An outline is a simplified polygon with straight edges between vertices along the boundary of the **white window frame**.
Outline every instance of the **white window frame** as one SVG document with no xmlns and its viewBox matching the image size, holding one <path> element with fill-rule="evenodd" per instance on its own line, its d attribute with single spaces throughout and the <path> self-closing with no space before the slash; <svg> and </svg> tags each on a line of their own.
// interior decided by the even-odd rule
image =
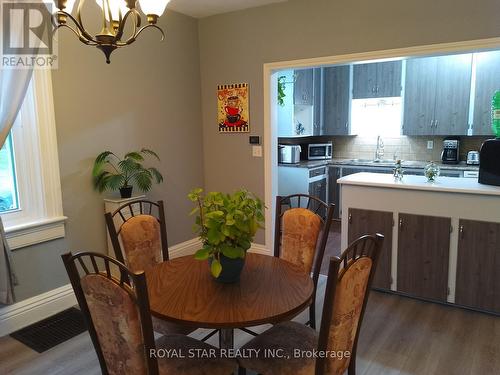
<svg viewBox="0 0 500 375">
<path fill-rule="evenodd" d="M 2 213 L 2 217 L 8 242 L 11 249 L 16 249 L 63 237 L 65 236 L 65 229 L 64 225 L 66 218 L 63 214 L 54 107 L 51 74 L 51 70 L 34 70 L 32 79 L 22 106 L 11 132 L 13 143 L 19 203 L 19 209 Z"/>
</svg>

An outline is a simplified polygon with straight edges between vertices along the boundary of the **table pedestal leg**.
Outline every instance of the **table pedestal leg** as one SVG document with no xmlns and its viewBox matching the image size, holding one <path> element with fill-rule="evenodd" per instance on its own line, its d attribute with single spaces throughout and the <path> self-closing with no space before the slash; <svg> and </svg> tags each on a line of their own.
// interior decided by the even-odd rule
<svg viewBox="0 0 500 375">
<path fill-rule="evenodd" d="M 219 348 L 222 349 L 233 349 L 234 347 L 234 329 L 229 329 L 223 328 L 219 330 Z"/>
</svg>

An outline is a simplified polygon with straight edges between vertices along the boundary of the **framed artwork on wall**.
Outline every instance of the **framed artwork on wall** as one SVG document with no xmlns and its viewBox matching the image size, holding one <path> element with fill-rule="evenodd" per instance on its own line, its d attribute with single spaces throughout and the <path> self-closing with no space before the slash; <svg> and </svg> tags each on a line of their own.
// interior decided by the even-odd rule
<svg viewBox="0 0 500 375">
<path fill-rule="evenodd" d="M 219 85 L 217 94 L 218 100 L 218 127 L 220 133 L 249 133 L 249 95 L 248 84 L 244 83 L 238 83 L 240 84 Z"/>
</svg>

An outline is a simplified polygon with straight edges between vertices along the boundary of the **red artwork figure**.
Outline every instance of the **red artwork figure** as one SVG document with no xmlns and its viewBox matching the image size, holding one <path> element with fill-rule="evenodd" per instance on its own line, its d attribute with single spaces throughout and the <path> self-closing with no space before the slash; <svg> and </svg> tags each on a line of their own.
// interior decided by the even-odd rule
<svg viewBox="0 0 500 375">
<path fill-rule="evenodd" d="M 241 116 L 242 108 L 240 104 L 240 100 L 238 96 L 232 96 L 227 99 L 227 104 L 224 109 L 226 113 L 226 120 L 224 121 L 224 125 L 233 127 L 236 126 L 242 126 L 246 124 L 247 121 L 241 120 Z"/>
</svg>

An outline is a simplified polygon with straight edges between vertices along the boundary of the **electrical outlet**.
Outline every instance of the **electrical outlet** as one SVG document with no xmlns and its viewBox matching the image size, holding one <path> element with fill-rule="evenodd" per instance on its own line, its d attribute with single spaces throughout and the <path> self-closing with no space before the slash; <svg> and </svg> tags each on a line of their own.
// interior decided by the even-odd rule
<svg viewBox="0 0 500 375">
<path fill-rule="evenodd" d="M 255 157 L 262 157 L 262 146 L 252 146 L 252 156 Z"/>
<path fill-rule="evenodd" d="M 431 139 L 430 141 L 427 141 L 427 148 L 428 150 L 432 150 L 434 147 L 434 143 Z"/>
</svg>

